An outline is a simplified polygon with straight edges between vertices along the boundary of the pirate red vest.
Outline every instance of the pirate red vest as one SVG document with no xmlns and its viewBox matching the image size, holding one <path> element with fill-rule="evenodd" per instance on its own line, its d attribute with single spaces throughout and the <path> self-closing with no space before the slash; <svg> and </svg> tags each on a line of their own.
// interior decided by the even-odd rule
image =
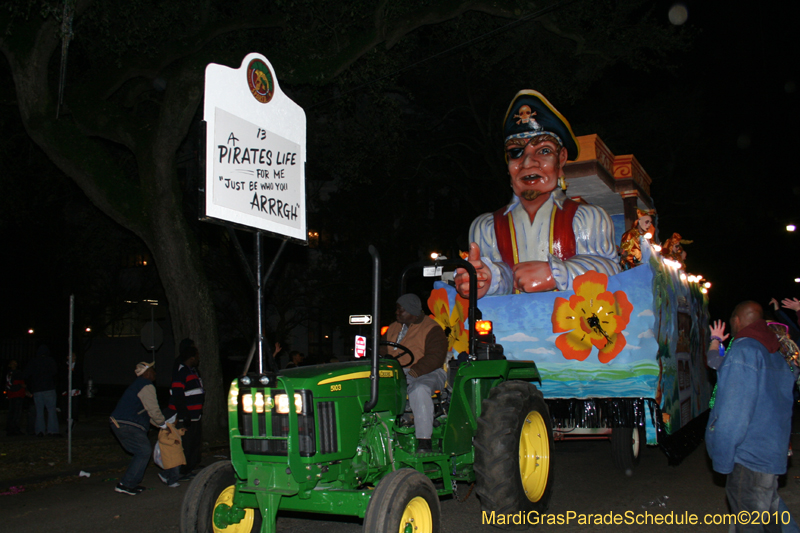
<svg viewBox="0 0 800 533">
<path fill-rule="evenodd" d="M 579 204 L 569 199 L 565 199 L 561 209 L 555 204 L 551 224 L 551 232 L 550 253 L 562 260 L 566 260 L 576 255 L 576 243 L 572 223 Z M 512 237 L 513 220 L 511 211 L 504 215 L 503 213 L 507 207 L 504 207 L 493 213 L 496 240 L 499 251 L 503 260 L 512 269 L 516 263 L 515 257 L 516 243 Z"/>
</svg>

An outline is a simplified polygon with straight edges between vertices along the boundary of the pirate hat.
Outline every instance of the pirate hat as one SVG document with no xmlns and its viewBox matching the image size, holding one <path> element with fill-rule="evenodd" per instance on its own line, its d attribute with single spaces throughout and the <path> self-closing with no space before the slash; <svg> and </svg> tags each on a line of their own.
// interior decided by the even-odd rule
<svg viewBox="0 0 800 533">
<path fill-rule="evenodd" d="M 526 89 L 517 93 L 508 109 L 503 123 L 504 133 L 504 141 L 514 138 L 529 138 L 548 134 L 558 139 L 562 147 L 567 148 L 568 160 L 576 160 L 579 155 L 579 148 L 578 143 L 569 123 L 542 94 L 534 90 Z"/>
</svg>

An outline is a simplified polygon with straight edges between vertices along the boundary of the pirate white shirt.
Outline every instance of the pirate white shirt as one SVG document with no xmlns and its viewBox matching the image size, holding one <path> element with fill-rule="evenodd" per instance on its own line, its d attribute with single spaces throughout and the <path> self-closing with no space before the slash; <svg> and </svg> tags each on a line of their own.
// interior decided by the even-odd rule
<svg viewBox="0 0 800 533">
<path fill-rule="evenodd" d="M 610 275 L 620 272 L 613 223 L 602 207 L 580 204 L 571 223 L 576 242 L 576 255 L 566 260 L 561 260 L 550 253 L 550 226 L 554 209 L 562 207 L 566 196 L 560 189 L 556 189 L 539 209 L 532 222 L 516 194 L 502 214 L 511 213 L 515 231 L 519 262 L 534 261 L 547 261 L 553 274 L 558 290 L 570 290 L 575 277 L 591 270 Z M 471 225 L 469 234 L 470 242 L 476 242 L 480 248 L 483 263 L 491 270 L 492 280 L 487 295 L 505 295 L 513 292 L 513 277 L 511 269 L 502 259 L 495 234 L 493 213 L 486 213 L 476 218 Z"/>
</svg>

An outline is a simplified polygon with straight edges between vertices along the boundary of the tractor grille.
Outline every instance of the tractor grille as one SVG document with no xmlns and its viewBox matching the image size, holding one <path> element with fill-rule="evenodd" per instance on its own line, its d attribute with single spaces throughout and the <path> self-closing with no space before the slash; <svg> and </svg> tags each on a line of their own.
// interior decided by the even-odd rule
<svg viewBox="0 0 800 533">
<path fill-rule="evenodd" d="M 319 429 L 320 453 L 331 453 L 338 452 L 337 426 L 335 402 L 329 401 L 327 402 L 320 402 L 317 406 L 319 414 Z"/>
<path fill-rule="evenodd" d="M 254 409 L 252 413 L 245 412 L 243 402 L 244 394 L 240 394 L 240 401 L 238 410 L 239 426 L 240 433 L 243 437 L 242 442 L 243 451 L 248 454 L 286 456 L 288 452 L 288 440 L 280 440 L 251 438 L 245 437 L 289 437 L 289 415 L 277 413 L 277 408 L 265 409 L 259 414 Z M 297 442 L 299 442 L 299 452 L 301 456 L 310 457 L 316 453 L 313 402 L 311 394 L 307 391 L 298 391 L 304 398 L 302 412 L 297 414 L 298 424 Z M 266 396 L 271 394 L 274 404 L 274 397 L 285 392 L 278 390 L 271 391 L 267 390 L 245 389 L 243 393 L 250 392 L 254 394 L 259 391 Z M 295 408 L 292 402 L 289 408 Z"/>
</svg>

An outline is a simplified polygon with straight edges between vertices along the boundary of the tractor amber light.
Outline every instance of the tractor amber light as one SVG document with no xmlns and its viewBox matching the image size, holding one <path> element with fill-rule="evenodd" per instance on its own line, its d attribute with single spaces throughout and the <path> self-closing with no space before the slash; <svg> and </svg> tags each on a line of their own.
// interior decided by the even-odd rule
<svg viewBox="0 0 800 533">
<path fill-rule="evenodd" d="M 480 320 L 476 322 L 476 331 L 478 335 L 489 335 L 492 331 L 492 321 Z"/>
<path fill-rule="evenodd" d="M 276 409 L 279 414 L 288 414 L 289 410 L 289 400 L 287 394 L 279 394 L 275 396 L 275 401 Z M 303 399 L 300 393 L 295 393 L 294 396 L 295 409 L 296 413 L 300 414 L 303 409 Z"/>
<path fill-rule="evenodd" d="M 380 332 L 381 336 L 385 335 L 389 328 L 389 326 L 383 326 Z"/>
</svg>

